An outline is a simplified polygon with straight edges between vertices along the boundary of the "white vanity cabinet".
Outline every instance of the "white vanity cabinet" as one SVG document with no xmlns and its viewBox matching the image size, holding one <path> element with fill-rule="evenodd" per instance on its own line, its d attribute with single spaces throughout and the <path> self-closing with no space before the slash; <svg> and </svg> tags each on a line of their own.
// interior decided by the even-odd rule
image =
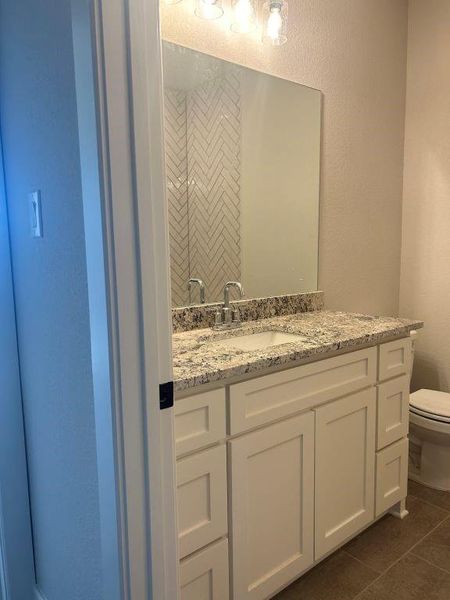
<svg viewBox="0 0 450 600">
<path fill-rule="evenodd" d="M 229 600 L 229 577 L 228 554 L 228 543 L 225 538 L 192 555 L 181 562 L 180 571 L 180 592 L 181 600 Z"/>
<path fill-rule="evenodd" d="M 181 559 L 186 556 L 227 534 L 227 479 L 226 450 L 225 445 L 221 445 L 181 459 L 177 463 L 178 528 L 179 532 L 179 550 Z"/>
<path fill-rule="evenodd" d="M 399 515 L 406 514 L 404 503 L 407 494 L 408 466 L 409 397 L 409 388 L 412 351 L 412 342 L 410 337 L 379 345 L 379 365 L 377 393 L 377 443 L 376 466 L 376 491 L 375 516 L 378 517 L 395 504 L 404 504 L 399 510 Z"/>
<path fill-rule="evenodd" d="M 181 600 L 268 600 L 334 550 L 341 546 L 387 511 L 395 509 L 399 516 L 405 516 L 404 505 L 407 490 L 409 363 L 410 339 L 405 338 L 377 346 L 354 351 L 250 379 L 177 400 L 175 407 L 175 432 L 177 457 Z"/>
<path fill-rule="evenodd" d="M 365 526 L 374 520 L 375 492 L 375 440 L 376 418 L 376 388 L 370 388 L 316 409 L 316 441 L 315 526 L 315 558 L 319 559 L 354 535 Z"/>
<path fill-rule="evenodd" d="M 314 413 L 309 412 L 245 435 L 229 442 L 232 490 L 231 496 L 233 594 L 233 598 L 258 600 L 270 597 L 288 581 L 296 578 L 314 563 Z"/>
</svg>

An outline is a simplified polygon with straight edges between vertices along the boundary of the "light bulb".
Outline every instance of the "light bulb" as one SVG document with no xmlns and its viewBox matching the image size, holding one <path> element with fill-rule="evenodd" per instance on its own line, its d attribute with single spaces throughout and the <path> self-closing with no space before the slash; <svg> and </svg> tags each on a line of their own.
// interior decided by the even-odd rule
<svg viewBox="0 0 450 600">
<path fill-rule="evenodd" d="M 270 0 L 264 4 L 265 22 L 263 29 L 263 42 L 273 46 L 281 46 L 287 41 L 287 37 L 286 33 L 287 29 L 287 20 L 288 4 L 286 0 Z"/>
<path fill-rule="evenodd" d="M 273 4 L 270 9 L 270 15 L 267 24 L 267 34 L 274 42 L 279 38 L 283 23 L 281 15 L 281 6 L 278 4 Z"/>
<path fill-rule="evenodd" d="M 232 30 L 239 33 L 248 33 L 252 31 L 256 28 L 256 22 L 254 5 L 253 0 L 236 0 L 233 9 L 233 22 L 231 26 Z"/>
<path fill-rule="evenodd" d="M 197 0 L 196 5 L 195 14 L 199 17 L 207 20 L 211 20 L 219 18 L 223 15 L 224 11 L 221 5 L 221 0 Z"/>
</svg>

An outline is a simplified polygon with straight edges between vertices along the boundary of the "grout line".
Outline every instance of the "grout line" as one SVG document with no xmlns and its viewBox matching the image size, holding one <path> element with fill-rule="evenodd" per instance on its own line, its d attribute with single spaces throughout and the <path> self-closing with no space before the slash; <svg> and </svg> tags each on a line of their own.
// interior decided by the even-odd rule
<svg viewBox="0 0 450 600">
<path fill-rule="evenodd" d="M 448 513 L 448 516 L 450 516 L 450 510 L 448 510 L 448 509 L 433 503 L 420 497 L 413 494 L 408 494 L 408 497 L 413 498 L 417 500 L 435 508 L 438 508 Z"/>
<path fill-rule="evenodd" d="M 362 595 L 366 591 L 374 584 L 380 580 L 384 575 L 409 554 L 412 553 L 413 555 L 413 550 L 423 541 L 443 524 L 449 517 L 448 515 L 434 527 L 424 536 L 418 541 L 402 555 L 396 560 L 376 578 L 358 593 L 352 600 L 358 600 Z"/>
<path fill-rule="evenodd" d="M 367 569 L 371 570 L 373 573 L 377 575 L 377 576 L 373 581 L 380 575 L 380 572 L 371 567 L 357 557 L 353 556 L 353 555 L 343 548 L 340 550 L 347 555 L 349 557 L 353 559 L 359 563 Z M 385 572 L 384 570 L 383 573 Z"/>
<path fill-rule="evenodd" d="M 431 566 L 440 570 L 446 574 L 446 575 L 450 575 L 450 571 L 431 562 L 425 558 L 417 554 L 413 551 L 409 552 L 415 557 L 425 562 Z M 441 546 L 445 547 L 444 545 Z"/>
<path fill-rule="evenodd" d="M 438 528 L 442 525 L 448 520 L 450 520 L 450 516 L 447 516 L 441 521 L 431 530 L 418 542 L 411 547 L 409 551 L 411 551 L 415 548 L 428 537 Z"/>
</svg>

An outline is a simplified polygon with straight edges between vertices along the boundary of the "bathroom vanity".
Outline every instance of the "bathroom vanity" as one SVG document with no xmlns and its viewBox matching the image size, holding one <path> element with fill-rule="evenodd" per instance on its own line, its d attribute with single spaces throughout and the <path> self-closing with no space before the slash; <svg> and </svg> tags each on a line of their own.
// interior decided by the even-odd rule
<svg viewBox="0 0 450 600">
<path fill-rule="evenodd" d="M 324 311 L 322 292 L 297 293 L 317 289 L 318 261 L 322 92 L 169 43 L 163 44 L 167 194 L 169 217 L 174 338 L 175 434 L 181 600 L 266 600 L 390 510 L 403 519 L 407 489 L 409 375 L 411 360 L 410 332 L 423 324 L 413 321 Z M 244 293 L 250 299 L 231 303 L 230 291 Z"/>
<path fill-rule="evenodd" d="M 409 372 L 411 359 L 410 331 L 423 325 L 413 321 L 318 311 L 246 322 L 240 330 L 229 333 L 196 330 L 174 335 L 174 356 L 176 380 L 175 427 L 181 594 L 182 600 L 221 600 L 268 599 L 389 510 L 401 517 L 406 516 L 404 501 L 407 493 Z M 282 335 L 294 336 L 286 343 Z M 253 340 L 257 347 L 244 347 Z"/>
</svg>

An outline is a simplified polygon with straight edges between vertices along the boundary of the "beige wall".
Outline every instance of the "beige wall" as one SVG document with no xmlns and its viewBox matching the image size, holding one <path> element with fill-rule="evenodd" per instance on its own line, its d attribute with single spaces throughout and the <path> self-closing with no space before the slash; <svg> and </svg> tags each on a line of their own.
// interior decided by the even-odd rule
<svg viewBox="0 0 450 600">
<path fill-rule="evenodd" d="M 426 387 L 450 392 L 450 80 L 449 76 L 450 54 L 450 0 L 410 0 L 408 64 L 408 89 L 406 119 L 403 238 L 400 306 L 401 314 L 425 320 L 426 326 L 418 343 L 413 384 L 413 388 Z"/>
<path fill-rule="evenodd" d="M 185 0 L 178 5 L 162 7 L 163 36 L 168 40 L 319 89 L 324 93 L 324 109 L 319 286 L 326 291 L 326 304 L 330 308 L 390 314 L 398 311 L 403 157 L 407 19 L 407 0 L 305 0 L 289 3 L 290 32 L 288 44 L 280 48 L 267 48 L 251 37 L 239 36 L 229 32 L 224 21 L 205 22 L 192 15 L 191 0 Z"/>
</svg>

